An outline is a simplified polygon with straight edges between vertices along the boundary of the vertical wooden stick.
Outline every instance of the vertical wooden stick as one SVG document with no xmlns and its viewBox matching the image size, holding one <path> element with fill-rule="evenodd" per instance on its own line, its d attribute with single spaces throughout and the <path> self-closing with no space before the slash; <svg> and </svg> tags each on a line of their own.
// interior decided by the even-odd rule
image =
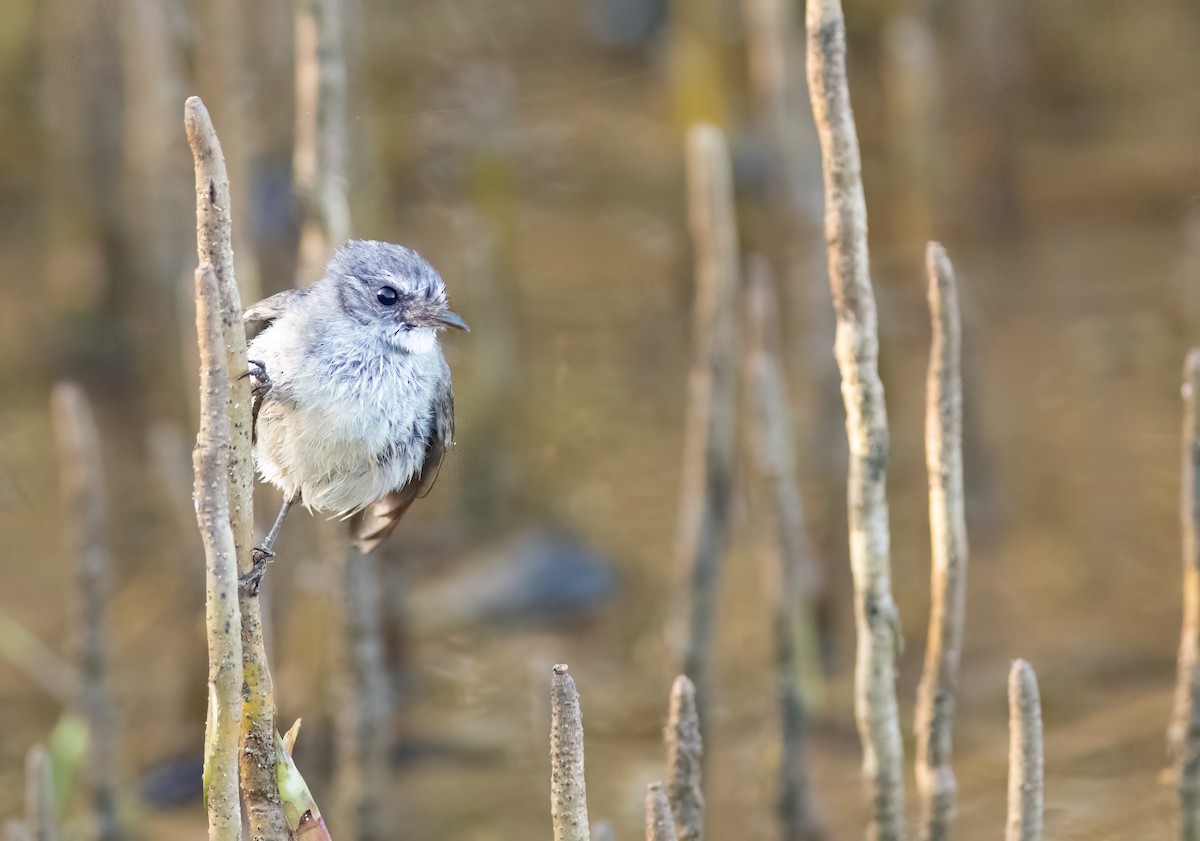
<svg viewBox="0 0 1200 841">
<path fill-rule="evenodd" d="M 669 701 L 668 719 L 664 734 L 666 744 L 668 777 L 667 792 L 680 841 L 703 841 L 705 803 L 702 787 L 703 745 L 694 685 L 686 675 L 680 675 L 674 680 Z"/>
<path fill-rule="evenodd" d="M 193 455 L 195 477 L 194 502 L 206 556 L 206 617 L 209 659 L 209 707 L 205 749 L 204 790 L 210 841 L 241 841 L 241 813 L 238 772 L 239 735 L 242 712 L 243 669 L 236 550 L 229 519 L 228 456 L 230 434 L 227 373 L 221 317 L 222 311 L 216 276 L 210 264 L 204 263 L 196 271 L 197 330 L 201 364 L 201 408 L 200 429 Z"/>
<path fill-rule="evenodd" d="M 337 815 L 345 824 L 345 832 L 361 841 L 376 841 L 388 836 L 384 812 L 389 771 L 386 732 L 391 701 L 385 654 L 380 578 L 376 557 L 356 551 L 347 540 L 345 530 L 332 523 L 322 523 L 322 552 L 340 568 L 341 597 L 339 605 L 341 632 L 338 660 L 342 664 L 337 702 L 337 769 L 334 799 Z M 304 208 L 296 286 L 319 279 L 334 250 L 350 236 L 351 221 L 346 191 L 347 141 L 347 68 L 342 0 L 297 0 L 295 19 L 296 53 L 296 136 L 293 178 Z"/>
<path fill-rule="evenodd" d="M 689 401 L 683 461 L 679 547 L 682 568 L 690 568 L 690 619 L 682 670 L 696 684 L 701 722 L 706 710 L 712 642 L 721 559 L 726 545 L 734 464 L 737 387 L 737 298 L 739 282 L 738 245 L 729 157 L 723 134 L 711 125 L 695 125 L 687 135 L 687 161 L 689 217 L 695 252 L 694 362 L 689 385 Z"/>
<path fill-rule="evenodd" d="M 56 823 L 53 779 L 47 751 L 40 745 L 36 745 L 28 752 L 26 760 L 25 799 L 25 823 L 31 841 L 57 841 L 59 836 Z"/>
<path fill-rule="evenodd" d="M 1043 755 L 1041 709 L 1037 678 L 1032 668 L 1026 661 L 1018 659 L 1013 664 L 1009 676 L 1010 746 L 1008 809 L 1006 841 L 1041 841 L 1043 830 Z"/>
<path fill-rule="evenodd" d="M 253 467 L 251 451 L 251 406 L 249 378 L 241 376 L 248 368 L 241 299 L 234 273 L 229 183 L 220 144 L 205 107 L 198 97 L 190 97 L 185 105 L 185 125 L 195 161 L 198 253 L 202 268 L 207 264 L 216 281 L 220 301 L 219 322 L 222 332 L 220 345 L 225 351 L 223 394 L 226 400 L 227 444 L 222 454 L 227 460 L 227 510 L 235 547 L 238 574 L 245 576 L 253 570 Z M 244 698 L 241 721 L 240 758 L 241 779 L 252 839 L 276 839 L 286 841 L 288 831 L 279 799 L 274 739 L 276 730 L 273 686 L 264 641 L 261 604 L 256 594 L 238 589 L 243 666 Z"/>
<path fill-rule="evenodd" d="M 1187 841 L 1200 841 L 1200 414 L 1196 406 L 1200 390 L 1200 349 L 1192 349 L 1185 362 L 1183 387 L 1184 409 L 1182 448 L 1182 474 L 1181 515 L 1183 554 L 1183 616 L 1174 707 L 1168 734 L 1181 808 L 1182 837 Z"/>
<path fill-rule="evenodd" d="M 99 437 L 87 398 L 79 385 L 63 382 L 56 385 L 52 394 L 52 414 L 59 455 L 60 483 L 63 499 L 63 522 L 67 553 L 75 559 L 79 588 L 78 646 L 80 661 L 81 692 L 78 699 L 89 728 L 88 775 L 99 840 L 105 841 L 121 838 L 116 799 L 117 765 L 117 740 L 107 675 L 107 640 L 105 618 L 110 596 L 111 559 L 107 548 L 105 498 Z"/>
<path fill-rule="evenodd" d="M 820 681 L 820 667 L 814 606 L 825 584 L 806 530 L 792 444 L 792 424 L 782 368 L 776 296 L 767 258 L 757 255 L 748 263 L 746 282 L 746 319 L 745 366 L 753 423 L 752 439 L 757 471 L 768 488 L 778 539 L 779 573 L 774 580 L 775 600 L 773 612 L 777 682 L 780 702 L 783 744 L 781 757 L 779 809 L 785 841 L 815 838 L 821 834 L 810 796 L 806 766 L 808 717 L 800 676 Z"/>
<path fill-rule="evenodd" d="M 646 830 L 646 841 L 677 841 L 677 834 L 673 816 L 668 799 L 661 782 L 655 782 L 647 786 L 645 810 Z"/>
<path fill-rule="evenodd" d="M 932 558 L 931 587 L 931 611 L 924 670 L 918 692 L 916 716 L 916 779 L 922 802 L 921 833 L 927 841 L 946 839 L 955 808 L 956 782 L 951 763 L 957 673 L 963 641 L 968 550 L 964 508 L 962 449 L 962 386 L 960 364 L 961 331 L 955 278 L 948 256 L 939 244 L 930 242 L 927 251 L 928 297 L 934 333 L 927 378 L 926 440 Z"/>
<path fill-rule="evenodd" d="M 866 212 L 857 135 L 850 104 L 845 65 L 845 27 L 840 0 L 809 0 L 807 7 L 808 83 L 823 156 L 829 272 L 837 321 L 835 353 L 841 373 L 850 461 L 848 496 L 851 565 L 854 580 L 857 635 L 855 711 L 864 753 L 864 773 L 870 790 L 871 812 L 867 837 L 891 841 L 904 838 L 904 794 L 903 761 L 895 689 L 895 660 L 900 642 L 898 611 L 891 594 L 890 547 L 886 483 L 889 440 L 884 394 L 877 370 L 878 343 L 876 307 L 869 274 Z"/>
<path fill-rule="evenodd" d="M 553 669 L 551 689 L 551 812 L 554 841 L 589 841 L 590 837 L 584 769 L 584 739 L 579 695 L 566 665 L 555 665 Z"/>
<path fill-rule="evenodd" d="M 301 237 L 297 285 L 317 279 L 334 248 L 346 240 L 350 231 L 350 215 L 346 192 L 346 104 L 347 82 L 341 0 L 296 0 L 295 29 L 296 93 L 296 121 L 293 163 L 295 185 L 304 207 L 305 217 Z"/>
</svg>

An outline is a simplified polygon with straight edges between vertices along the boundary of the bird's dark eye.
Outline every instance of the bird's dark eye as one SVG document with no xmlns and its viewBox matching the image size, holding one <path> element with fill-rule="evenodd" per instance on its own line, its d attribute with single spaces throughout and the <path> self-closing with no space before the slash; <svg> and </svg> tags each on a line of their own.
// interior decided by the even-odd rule
<svg viewBox="0 0 1200 841">
<path fill-rule="evenodd" d="M 377 293 L 377 299 L 382 305 L 390 307 L 395 305 L 398 300 L 398 296 L 396 290 L 389 286 L 384 286 L 379 289 Z"/>
</svg>

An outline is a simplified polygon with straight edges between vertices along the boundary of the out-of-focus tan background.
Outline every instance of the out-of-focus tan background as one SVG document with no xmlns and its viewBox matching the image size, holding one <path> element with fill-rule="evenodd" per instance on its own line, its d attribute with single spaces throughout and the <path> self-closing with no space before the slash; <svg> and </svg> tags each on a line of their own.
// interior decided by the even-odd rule
<svg viewBox="0 0 1200 841">
<path fill-rule="evenodd" d="M 448 0 L 406 3 L 347 1 L 350 64 L 349 191 L 356 235 L 410 244 L 437 266 L 473 332 L 444 340 L 455 376 L 460 440 L 431 496 L 415 507 L 384 551 L 395 685 L 393 811 L 400 839 L 499 839 L 547 836 L 548 665 L 567 661 L 584 697 L 590 810 L 628 839 L 639 832 L 644 784 L 663 775 L 660 730 L 676 661 L 664 636 L 683 576 L 673 558 L 693 296 L 681 150 L 688 121 L 715 120 L 731 138 L 744 249 L 769 254 L 780 280 L 787 366 L 809 527 L 832 580 L 830 685 L 814 725 L 810 775 L 832 838 L 857 837 L 864 819 L 850 697 L 853 650 L 844 502 L 845 443 L 820 230 L 819 154 L 803 119 L 794 136 L 806 150 L 786 191 L 748 71 L 754 54 L 735 0 Z M 910 757 L 911 713 L 927 623 L 929 547 L 923 438 L 924 376 L 929 337 L 922 258 L 926 239 L 942 240 L 957 266 L 964 309 L 968 511 L 972 553 L 957 732 L 961 838 L 999 832 L 1004 817 L 1007 663 L 1022 655 L 1039 670 L 1047 732 L 1047 823 L 1056 839 L 1164 838 L 1174 831 L 1173 791 L 1160 781 L 1179 620 L 1179 381 L 1184 351 L 1200 338 L 1200 9 L 1193 0 L 919 3 L 846 2 L 852 94 L 861 140 L 892 444 L 890 488 L 895 589 L 906 638 L 898 688 Z M 110 620 L 125 798 L 143 837 L 203 838 L 197 779 L 206 698 L 200 549 L 189 503 L 195 372 L 190 286 L 194 263 L 192 166 L 181 123 L 185 95 L 205 97 L 231 165 L 239 279 L 245 300 L 292 284 L 297 213 L 291 196 L 292 6 L 283 0 L 253 3 L 134 0 L 7 0 L 0 32 L 0 604 L 8 651 L 17 625 L 69 657 L 74 571 L 61 546 L 56 459 L 48 412 L 50 385 L 66 376 L 83 384 L 100 417 L 116 590 Z M 707 790 L 712 838 L 776 838 L 777 717 L 769 625 L 770 531 L 744 469 L 721 591 Z M 325 791 L 328 628 L 320 622 L 332 575 L 316 553 L 309 516 L 289 521 L 268 580 L 280 720 L 307 719 L 298 759 Z M 8 658 L 0 658 L 0 817 L 19 812 L 23 752 L 49 736 L 63 705 Z M 804 97 L 802 55 L 792 53 L 794 92 Z"/>
</svg>

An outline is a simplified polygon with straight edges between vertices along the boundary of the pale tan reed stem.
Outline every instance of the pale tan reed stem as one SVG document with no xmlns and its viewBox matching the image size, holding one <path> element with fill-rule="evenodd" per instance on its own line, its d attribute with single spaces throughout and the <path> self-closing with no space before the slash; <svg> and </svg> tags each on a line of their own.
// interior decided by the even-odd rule
<svg viewBox="0 0 1200 841">
<path fill-rule="evenodd" d="M 647 786 L 645 810 L 645 817 L 646 841 L 677 841 L 677 834 L 673 816 L 668 799 L 661 782 L 655 782 Z"/>
<path fill-rule="evenodd" d="M 584 737 L 579 695 L 567 666 L 559 664 L 553 667 L 550 699 L 551 703 L 551 815 L 554 841 L 589 841 L 590 835 L 587 807 L 584 767 Z"/>
<path fill-rule="evenodd" d="M 80 691 L 77 701 L 89 727 L 88 778 L 99 841 L 114 841 L 122 836 L 117 810 L 117 736 L 107 671 L 108 649 L 105 622 L 111 595 L 111 557 L 107 546 L 105 496 L 99 437 L 92 410 L 82 389 L 74 383 L 57 383 L 52 394 L 52 417 L 59 453 L 59 470 L 63 501 L 63 524 L 66 549 L 76 564 L 79 592 L 76 631 L 80 670 Z"/>
<path fill-rule="evenodd" d="M 900 645 L 899 614 L 891 593 L 890 542 L 886 488 L 889 436 L 883 388 L 877 372 L 878 350 L 877 314 L 868 263 L 866 204 L 862 187 L 860 154 L 847 83 L 845 25 L 840 0 L 809 0 L 806 13 L 808 84 L 823 157 L 829 272 L 837 323 L 835 354 L 841 372 L 850 460 L 848 491 L 850 557 L 854 583 L 857 634 L 855 712 L 864 755 L 863 767 L 870 794 L 868 838 L 895 841 L 905 836 L 903 755 L 895 690 L 897 653 Z"/>
<path fill-rule="evenodd" d="M 48 754 L 40 744 L 30 749 L 26 757 L 25 780 L 25 825 L 30 841 L 57 841 L 59 835 L 56 820 L 56 811 L 52 773 Z"/>
<path fill-rule="evenodd" d="M 695 687 L 687 676 L 681 674 L 674 681 L 670 695 L 667 724 L 664 733 L 667 755 L 666 760 L 668 773 L 667 792 L 680 841 L 699 841 L 703 838 L 705 803 L 702 786 L 703 743 L 696 701 Z"/>
<path fill-rule="evenodd" d="M 229 519 L 228 457 L 230 432 L 228 401 L 228 381 L 221 316 L 222 311 L 216 276 L 210 264 L 205 263 L 196 270 L 196 306 L 201 368 L 201 406 L 200 429 L 193 455 L 195 479 L 194 502 L 206 558 L 206 618 L 209 660 L 209 707 L 205 749 L 204 790 L 210 841 L 241 841 L 241 805 L 239 792 L 238 749 L 242 709 L 243 668 L 236 551 Z"/>
<path fill-rule="evenodd" d="M 723 134 L 713 125 L 694 125 L 688 133 L 686 145 L 689 217 L 695 254 L 694 359 L 690 379 L 683 459 L 678 547 L 681 568 L 690 570 L 690 611 L 682 671 L 694 681 L 702 724 L 705 714 L 720 568 L 728 537 L 731 491 L 734 473 L 738 359 L 736 307 L 739 283 L 739 254 L 729 155 Z"/>
<path fill-rule="evenodd" d="M 932 241 L 927 248 L 928 299 L 934 333 L 927 378 L 926 441 L 932 559 L 931 570 L 931 610 L 924 670 L 918 692 L 915 726 L 916 736 L 916 780 L 921 799 L 921 834 L 928 841 L 946 840 L 955 808 L 957 784 L 951 763 L 957 677 L 963 641 L 968 550 L 965 520 L 962 451 L 962 420 L 963 398 L 960 362 L 961 332 L 955 276 L 944 248 Z"/>
<path fill-rule="evenodd" d="M 1026 661 L 1018 659 L 1012 665 L 1009 678 L 1010 738 L 1008 794 L 1008 812 L 1006 832 L 1006 841 L 1040 841 L 1043 833 L 1043 754 L 1041 708 L 1037 678 L 1032 668 Z"/>
<path fill-rule="evenodd" d="M 1185 362 L 1183 386 L 1184 412 L 1182 447 L 1181 519 L 1183 551 L 1183 620 L 1179 650 L 1174 706 L 1168 733 L 1170 751 L 1173 762 L 1181 812 L 1181 837 L 1186 841 L 1200 841 L 1200 416 L 1196 404 L 1200 394 L 1200 349 L 1192 349 Z"/>
</svg>

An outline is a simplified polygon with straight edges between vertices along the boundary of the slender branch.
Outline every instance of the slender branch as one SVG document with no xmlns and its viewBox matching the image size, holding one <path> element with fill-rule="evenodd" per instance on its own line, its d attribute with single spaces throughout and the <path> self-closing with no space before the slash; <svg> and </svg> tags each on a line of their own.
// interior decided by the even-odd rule
<svg viewBox="0 0 1200 841">
<path fill-rule="evenodd" d="M 296 94 L 296 124 L 293 163 L 295 185 L 306 213 L 300 244 L 299 276 L 310 281 L 318 277 L 332 250 L 348 238 L 351 225 L 346 189 L 347 74 L 345 56 L 342 0 L 296 0 L 295 28 Z"/>
<path fill-rule="evenodd" d="M 338 655 L 340 678 L 336 689 L 337 767 L 334 795 L 341 826 L 348 826 L 350 836 L 362 841 L 381 841 L 391 835 L 385 812 L 389 774 L 389 741 L 386 735 L 390 709 L 390 689 L 384 641 L 380 574 L 376 555 L 361 553 L 347 544 L 344 530 L 326 527 L 323 535 L 327 557 L 341 557 L 340 580 L 342 591 L 341 649 Z"/>
<path fill-rule="evenodd" d="M 1009 675 L 1010 741 L 1008 806 L 1006 841 L 1041 841 L 1043 830 L 1043 756 L 1041 711 L 1038 684 L 1034 671 L 1026 661 L 1018 659 L 1013 664 Z"/>
<path fill-rule="evenodd" d="M 807 7 L 808 82 L 823 156 L 829 272 L 837 323 L 835 354 L 841 372 L 850 458 L 848 490 L 850 557 L 854 582 L 857 637 L 855 712 L 864 755 L 863 766 L 872 805 L 867 837 L 893 841 L 904 837 L 904 789 L 902 748 L 895 690 L 895 660 L 900 642 L 898 610 L 892 598 L 886 476 L 889 440 L 884 394 L 877 370 L 878 343 L 876 310 L 868 263 L 866 210 L 857 137 L 850 104 L 845 65 L 845 27 L 840 0 L 809 0 Z"/>
<path fill-rule="evenodd" d="M 241 841 L 241 815 L 238 773 L 238 747 L 242 705 L 243 671 L 235 543 L 229 521 L 228 456 L 230 431 L 227 395 L 229 382 L 223 345 L 220 298 L 215 273 L 207 262 L 196 270 L 197 329 L 201 366 L 201 406 L 200 429 L 193 455 L 195 479 L 194 501 L 206 558 L 206 615 L 209 661 L 209 708 L 205 752 L 204 787 L 210 841 Z"/>
<path fill-rule="evenodd" d="M 746 282 L 746 312 L 745 373 L 750 392 L 751 435 L 757 472 L 768 488 L 777 535 L 778 574 L 772 576 L 774 596 L 773 615 L 776 668 L 782 727 L 779 810 L 785 841 L 817 838 L 822 835 L 811 798 L 806 765 L 808 717 L 802 683 L 802 675 L 813 686 L 821 681 L 815 606 L 824 589 L 824 578 L 807 535 L 792 443 L 792 426 L 781 361 L 777 300 L 768 262 L 759 254 L 749 261 Z"/>
<path fill-rule="evenodd" d="M 334 803 L 349 835 L 361 841 L 379 841 L 390 834 L 384 815 L 389 771 L 386 733 L 391 700 L 385 657 L 380 578 L 376 557 L 358 552 L 346 539 L 345 530 L 332 522 L 321 526 L 322 551 L 340 571 L 340 648 L 336 659 L 343 666 L 336 703 L 337 763 Z M 294 155 L 294 185 L 304 208 L 296 286 L 318 278 L 334 250 L 350 236 L 351 221 L 346 191 L 347 141 L 347 67 L 342 0 L 297 0 L 295 7 L 296 69 L 296 139 Z"/>
<path fill-rule="evenodd" d="M 80 597 L 77 629 L 81 680 L 79 702 L 89 727 L 89 782 L 99 841 L 112 841 L 122 836 L 117 813 L 116 791 L 117 775 L 117 740 L 107 675 L 107 640 L 105 618 L 110 598 L 111 559 L 106 543 L 106 514 L 99 437 L 87 398 L 79 386 L 66 382 L 57 384 L 52 394 L 52 413 L 59 454 L 60 480 L 64 506 L 63 520 L 66 550 L 76 561 Z"/>
<path fill-rule="evenodd" d="M 924 670 L 918 692 L 916 716 L 916 779 L 922 802 L 922 837 L 930 841 L 946 839 L 955 808 L 956 782 L 951 763 L 957 675 L 963 641 L 968 550 L 964 508 L 962 448 L 962 414 L 963 400 L 960 364 L 961 331 L 955 278 L 948 256 L 939 244 L 930 242 L 927 252 L 928 296 L 933 328 L 933 339 L 927 378 L 926 441 L 932 558 L 931 583 L 931 610 Z"/>
<path fill-rule="evenodd" d="M 37 745 L 30 749 L 26 758 L 25 801 L 25 821 L 30 841 L 57 841 L 59 835 L 56 823 L 53 777 L 48 755 L 44 747 Z"/>
<path fill-rule="evenodd" d="M 202 266 L 208 262 L 218 285 L 227 384 L 225 388 L 229 429 L 227 463 L 229 513 L 239 573 L 242 577 L 253 571 L 253 466 L 251 453 L 250 380 L 242 375 L 248 368 L 241 301 L 234 272 L 229 184 L 220 144 L 203 103 L 193 96 L 185 106 L 185 125 L 195 161 L 196 179 L 198 255 Z M 252 839 L 287 839 L 287 829 L 279 799 L 275 769 L 275 708 L 272 682 L 264 644 L 261 605 L 256 594 L 245 588 L 238 593 L 245 689 L 240 746 L 241 785 L 244 793 Z"/>
<path fill-rule="evenodd" d="M 1183 621 L 1178 658 L 1178 669 L 1174 707 L 1168 734 L 1180 802 L 1183 838 L 1187 841 L 1200 841 L 1200 416 L 1196 404 L 1200 391 L 1200 348 L 1189 352 L 1185 365 L 1183 389 L 1184 403 L 1181 510 L 1183 554 Z"/>
<path fill-rule="evenodd" d="M 646 831 L 646 841 L 677 841 L 677 834 L 673 816 L 669 802 L 661 782 L 657 782 L 649 784 L 647 789 L 645 809 Z"/>
<path fill-rule="evenodd" d="M 584 739 L 579 695 L 566 665 L 556 665 L 553 669 L 551 689 L 551 812 L 554 841 L 589 841 L 590 837 L 584 769 Z"/>
<path fill-rule="evenodd" d="M 667 791 L 680 841 L 702 841 L 704 830 L 704 818 L 705 802 L 702 787 L 703 745 L 694 685 L 686 675 L 680 675 L 674 681 L 670 695 L 667 725 L 664 732 L 667 754 L 668 783 Z"/>
<path fill-rule="evenodd" d="M 681 567 L 690 568 L 691 588 L 690 622 L 682 671 L 695 682 L 702 723 L 705 712 L 720 566 L 727 538 L 734 468 L 737 362 L 736 298 L 739 284 L 738 245 L 728 150 L 721 130 L 709 125 L 695 125 L 687 135 L 687 163 L 689 218 L 695 250 L 694 361 L 690 377 L 688 415 L 684 448 L 679 541 Z"/>
</svg>

